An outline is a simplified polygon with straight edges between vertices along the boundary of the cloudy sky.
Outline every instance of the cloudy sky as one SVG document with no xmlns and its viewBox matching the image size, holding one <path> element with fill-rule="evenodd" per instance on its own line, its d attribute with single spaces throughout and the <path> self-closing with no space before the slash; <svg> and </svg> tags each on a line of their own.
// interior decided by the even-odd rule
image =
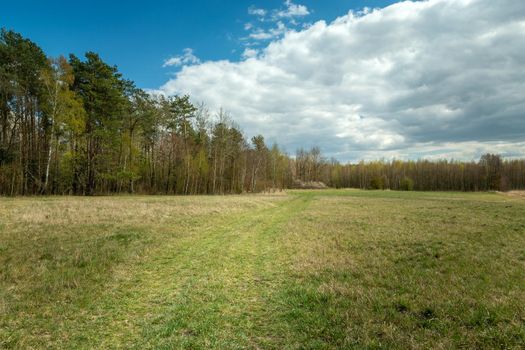
<svg viewBox="0 0 525 350">
<path fill-rule="evenodd" d="M 135 41 L 128 37 L 129 45 L 115 44 L 115 39 L 100 47 L 103 55 L 118 64 L 127 76 L 146 88 L 168 94 L 190 94 L 195 102 L 204 101 L 213 113 L 223 107 L 242 128 L 248 137 L 260 133 L 270 142 L 277 142 L 292 154 L 299 147 L 320 146 L 324 154 L 345 161 L 350 160 L 386 158 L 438 158 L 475 159 L 485 152 L 497 152 L 509 157 L 525 156 L 525 0 L 470 0 L 386 1 L 233 1 L 227 3 L 209 0 L 190 8 L 179 9 L 188 22 L 172 21 L 155 20 L 158 36 L 176 25 L 179 30 L 171 35 L 186 40 L 160 40 L 152 33 L 135 28 Z M 56 50 L 48 36 L 42 39 L 51 50 Z M 212 11 L 209 6 L 223 6 L 223 12 Z M 131 19 L 125 15 L 119 20 L 127 24 Z M 97 41 L 93 40 L 91 49 L 97 51 Z M 132 44 L 134 55 L 125 50 Z M 118 52 L 126 52 L 126 57 L 118 57 Z"/>
<path fill-rule="evenodd" d="M 254 19 L 246 24 L 244 60 L 201 61 L 188 50 L 182 56 L 170 59 L 184 67 L 159 89 L 168 94 L 190 93 L 196 101 L 205 101 L 213 111 L 223 106 L 250 136 L 259 132 L 293 150 L 301 146 L 319 145 L 326 154 L 342 160 L 389 158 L 447 157 L 472 159 L 487 151 L 513 156 L 525 156 L 525 2 L 512 0 L 431 0 L 418 2 L 401 2 L 382 8 L 351 11 L 330 22 L 320 21 L 303 25 L 313 9 L 288 1 L 279 9 L 248 7 Z"/>
</svg>

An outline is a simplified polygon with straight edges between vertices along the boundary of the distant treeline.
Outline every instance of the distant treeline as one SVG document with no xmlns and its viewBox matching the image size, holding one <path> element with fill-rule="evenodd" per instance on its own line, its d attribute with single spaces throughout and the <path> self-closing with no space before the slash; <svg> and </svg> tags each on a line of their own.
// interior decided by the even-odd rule
<svg viewBox="0 0 525 350">
<path fill-rule="evenodd" d="M 503 160 L 500 155 L 484 154 L 478 162 L 469 162 L 442 160 L 434 161 L 425 160 L 409 161 L 399 161 L 401 160 L 364 162 L 343 165 L 335 161 L 328 163 L 322 161 L 317 175 L 311 176 L 312 172 L 308 171 L 308 167 L 299 165 L 308 163 L 308 161 L 300 162 L 304 157 L 308 160 L 308 152 L 300 152 L 296 165 L 299 177 L 308 180 L 316 178 L 332 187 L 340 188 L 383 189 L 429 191 L 503 191 L 525 189 L 525 160 Z"/>
<path fill-rule="evenodd" d="M 0 195 L 69 194 L 86 195 L 116 193 L 183 194 L 217 194 L 250 192 L 297 187 L 309 182 L 320 181 L 332 187 L 351 187 L 381 189 L 479 191 L 525 188 L 525 160 L 502 160 L 498 155 L 486 155 L 478 162 L 420 161 L 375 162 L 343 165 L 323 158 L 318 147 L 308 151 L 299 150 L 295 158 L 287 155 L 276 145 L 268 146 L 261 135 L 246 139 L 237 125 L 223 111 L 212 117 L 204 105 L 192 105 L 188 96 L 163 97 L 150 95 L 122 77 L 116 67 L 105 64 L 97 54 L 90 52 L 82 59 L 75 56 L 50 58 L 33 42 L 12 31 L 1 30 L 0 39 Z"/>
</svg>

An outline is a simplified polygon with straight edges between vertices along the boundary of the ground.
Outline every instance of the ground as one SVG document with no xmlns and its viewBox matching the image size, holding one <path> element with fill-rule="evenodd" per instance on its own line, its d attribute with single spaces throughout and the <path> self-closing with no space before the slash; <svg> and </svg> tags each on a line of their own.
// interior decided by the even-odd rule
<svg viewBox="0 0 525 350">
<path fill-rule="evenodd" d="M 175 349 L 307 349 L 387 348 L 391 349 L 522 348 L 525 343 L 525 197 L 500 194 L 420 193 L 384 191 L 326 190 L 235 196 L 165 197 L 149 196 L 0 198 L 0 348 Z"/>
</svg>

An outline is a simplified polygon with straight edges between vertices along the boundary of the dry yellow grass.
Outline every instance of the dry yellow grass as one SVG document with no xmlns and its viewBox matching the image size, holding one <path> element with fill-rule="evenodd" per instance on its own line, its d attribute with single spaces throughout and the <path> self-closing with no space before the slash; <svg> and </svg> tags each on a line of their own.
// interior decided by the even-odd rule
<svg viewBox="0 0 525 350">
<path fill-rule="evenodd" d="M 508 196 L 513 197 L 525 198 L 525 191 L 511 191 L 509 192 L 505 192 L 504 194 Z"/>
</svg>

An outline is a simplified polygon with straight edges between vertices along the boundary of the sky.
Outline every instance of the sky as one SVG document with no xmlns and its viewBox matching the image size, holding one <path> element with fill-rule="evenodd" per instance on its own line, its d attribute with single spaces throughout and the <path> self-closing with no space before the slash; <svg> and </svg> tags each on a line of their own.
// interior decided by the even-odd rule
<svg viewBox="0 0 525 350">
<path fill-rule="evenodd" d="M 55 56 L 96 51 L 108 63 L 117 65 L 123 75 L 148 91 L 169 95 L 189 94 L 195 103 L 205 102 L 212 115 L 222 108 L 240 125 L 247 137 L 263 133 L 268 143 L 276 142 L 293 154 L 298 147 L 320 146 L 324 155 L 346 161 L 380 159 L 450 158 L 472 160 L 487 152 L 499 153 L 507 157 L 525 157 L 525 1 L 501 0 L 354 1 L 350 0 L 207 1 L 22 1 L 0 1 L 0 26 L 17 31 L 39 44 L 48 55 Z"/>
</svg>

